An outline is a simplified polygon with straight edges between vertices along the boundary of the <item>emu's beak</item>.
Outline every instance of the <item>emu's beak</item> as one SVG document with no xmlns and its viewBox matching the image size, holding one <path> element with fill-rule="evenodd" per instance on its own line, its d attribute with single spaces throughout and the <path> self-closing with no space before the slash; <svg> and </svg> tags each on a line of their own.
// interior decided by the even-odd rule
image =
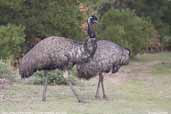
<svg viewBox="0 0 171 114">
<path fill-rule="evenodd" d="M 96 20 L 93 22 L 96 24 L 99 22 Z"/>
</svg>

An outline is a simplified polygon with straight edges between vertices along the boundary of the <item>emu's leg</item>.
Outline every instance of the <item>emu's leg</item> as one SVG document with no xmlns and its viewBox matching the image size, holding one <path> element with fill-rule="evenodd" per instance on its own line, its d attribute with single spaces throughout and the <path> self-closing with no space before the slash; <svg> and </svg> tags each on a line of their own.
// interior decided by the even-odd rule
<svg viewBox="0 0 171 114">
<path fill-rule="evenodd" d="M 104 78 L 101 72 L 99 75 L 101 83 L 103 95 L 104 100 L 105 99 L 107 99 L 107 95 L 106 97 L 104 86 L 103 81 Z"/>
<path fill-rule="evenodd" d="M 48 80 L 47 71 L 44 71 L 44 83 L 43 88 L 42 101 L 46 101 L 46 96 L 47 88 Z"/>
<path fill-rule="evenodd" d="M 101 83 L 100 79 L 100 75 L 99 78 L 97 88 L 95 98 L 98 98 L 96 99 L 100 98 L 99 93 L 100 81 Z"/>
<path fill-rule="evenodd" d="M 71 80 L 69 76 L 69 72 L 70 71 L 66 70 L 64 72 L 64 78 L 66 79 L 67 83 L 70 87 L 70 88 L 75 96 L 77 98 L 78 102 L 83 102 L 79 97 L 75 90 L 74 89 L 72 85 L 72 84 Z"/>
</svg>

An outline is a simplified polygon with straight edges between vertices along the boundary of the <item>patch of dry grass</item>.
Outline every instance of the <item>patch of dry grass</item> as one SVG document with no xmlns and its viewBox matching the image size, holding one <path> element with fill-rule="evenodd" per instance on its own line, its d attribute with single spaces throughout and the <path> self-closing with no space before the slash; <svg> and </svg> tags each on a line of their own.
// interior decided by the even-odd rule
<svg viewBox="0 0 171 114">
<path fill-rule="evenodd" d="M 106 92 L 109 98 L 107 101 L 102 99 L 98 100 L 94 98 L 96 87 L 97 82 L 97 78 L 92 79 L 89 81 L 82 81 L 81 84 L 75 86 L 76 90 L 77 90 L 81 97 L 87 101 L 87 103 L 78 103 L 70 90 L 68 86 L 49 86 L 48 91 L 47 102 L 42 102 L 41 100 L 42 86 L 30 85 L 18 82 L 13 84 L 11 87 L 5 90 L 0 90 L 0 94 L 5 96 L 1 99 L 0 104 L 0 112 L 7 111 L 12 112 L 19 112 L 23 111 L 30 112 L 30 111 L 37 112 L 66 112 L 69 114 L 148 114 L 148 112 L 167 112 L 171 113 L 171 81 L 170 70 L 161 70 L 164 69 L 169 69 L 167 65 L 165 66 L 157 65 L 170 60 L 171 53 L 160 53 L 158 54 L 148 54 L 142 55 L 136 60 L 132 60 L 131 64 L 121 69 L 120 73 L 118 74 L 116 78 L 120 79 L 120 75 L 124 74 L 128 79 L 122 83 L 117 85 L 111 80 L 111 78 L 106 77 L 105 84 Z M 157 71 L 161 71 L 160 73 L 154 72 L 154 70 Z"/>
</svg>

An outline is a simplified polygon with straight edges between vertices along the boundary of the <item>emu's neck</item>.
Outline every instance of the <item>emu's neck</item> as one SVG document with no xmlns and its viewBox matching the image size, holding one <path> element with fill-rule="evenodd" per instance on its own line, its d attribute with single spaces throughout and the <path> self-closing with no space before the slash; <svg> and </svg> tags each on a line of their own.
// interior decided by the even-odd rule
<svg viewBox="0 0 171 114">
<path fill-rule="evenodd" d="M 80 44 L 74 44 L 72 51 L 70 53 L 71 56 L 70 56 L 73 62 L 78 64 L 88 62 L 89 58 L 91 58 L 94 54 L 97 47 L 96 40 L 94 39 L 89 39 L 84 42 L 86 43 Z"/>
<path fill-rule="evenodd" d="M 88 34 L 90 38 L 96 38 L 96 34 L 94 30 L 93 31 L 93 27 L 92 24 L 88 23 Z"/>
<path fill-rule="evenodd" d="M 70 53 L 69 56 L 70 54 L 70 59 L 75 63 L 80 64 L 78 63 L 83 63 L 88 62 L 89 58 L 93 57 L 94 54 L 96 50 L 97 46 L 96 40 L 96 36 L 92 26 L 92 24 L 88 23 L 88 32 L 87 30 L 89 37 L 83 44 L 75 43 L 73 44 L 73 48 L 72 48 Z"/>
</svg>

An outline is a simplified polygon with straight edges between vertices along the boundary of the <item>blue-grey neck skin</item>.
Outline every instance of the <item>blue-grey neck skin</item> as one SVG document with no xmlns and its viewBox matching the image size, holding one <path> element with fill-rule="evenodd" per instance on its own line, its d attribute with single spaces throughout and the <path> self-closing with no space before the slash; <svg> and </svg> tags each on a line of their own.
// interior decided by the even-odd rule
<svg viewBox="0 0 171 114">
<path fill-rule="evenodd" d="M 88 34 L 90 38 L 96 38 L 96 34 L 94 30 L 93 29 L 92 24 L 88 23 Z"/>
</svg>

